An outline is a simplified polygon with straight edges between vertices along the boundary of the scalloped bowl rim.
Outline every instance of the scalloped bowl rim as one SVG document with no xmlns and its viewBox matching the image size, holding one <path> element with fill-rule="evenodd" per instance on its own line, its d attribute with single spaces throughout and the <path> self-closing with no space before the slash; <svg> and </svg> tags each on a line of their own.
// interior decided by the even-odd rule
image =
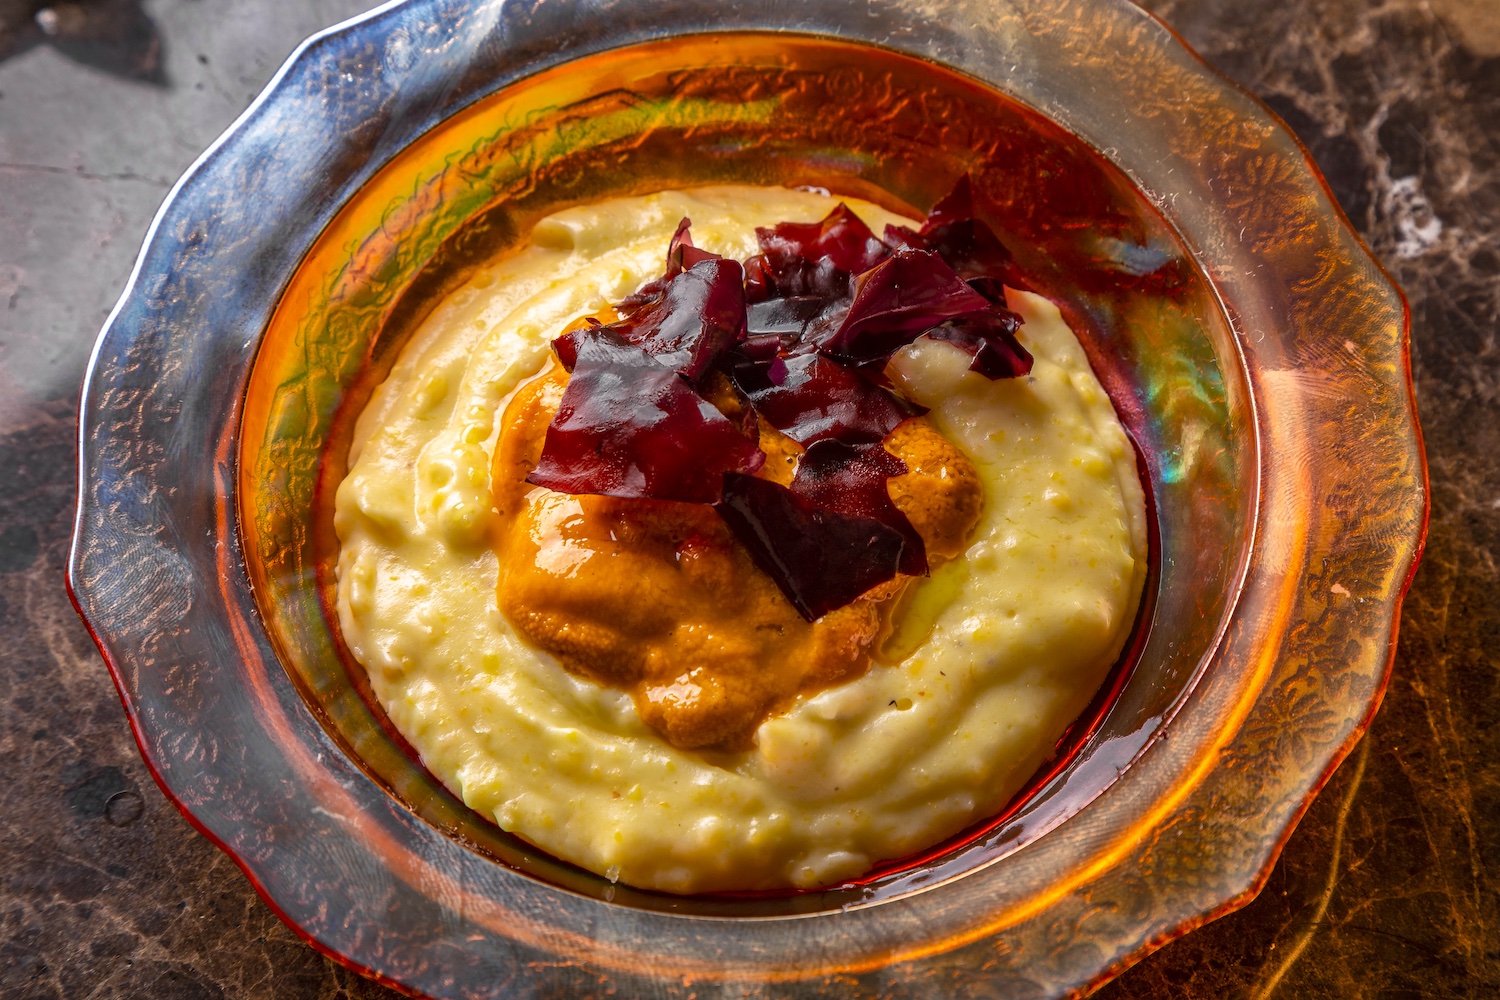
<svg viewBox="0 0 1500 1000">
<path fill-rule="evenodd" d="M 413 995 L 425 995 L 350 954 L 344 954 L 288 916 L 250 862 L 204 823 L 162 770 L 154 750 L 154 742 L 132 702 L 129 678 L 112 652 L 108 627 L 97 631 L 89 613 L 88 584 L 82 577 L 83 548 L 88 544 L 90 418 L 106 345 L 123 321 L 128 307 L 139 298 L 154 246 L 173 217 L 183 191 L 208 170 L 252 121 L 274 102 L 290 76 L 314 58 L 314 50 L 325 44 L 349 39 L 395 11 L 424 4 L 395 0 L 316 34 L 296 48 L 258 97 L 194 163 L 171 189 L 152 222 L 124 291 L 105 323 L 91 353 L 81 393 L 79 442 L 80 464 L 79 498 L 67 579 L 68 593 L 106 662 L 146 764 L 162 790 L 190 823 L 231 857 L 274 911 L 304 940 L 323 953 L 373 979 Z M 1072 990 L 1085 992 L 1194 926 L 1244 905 L 1262 888 L 1284 844 L 1312 799 L 1362 735 L 1378 707 L 1394 660 L 1400 603 L 1413 579 L 1425 542 L 1429 509 L 1427 471 L 1417 420 L 1409 354 L 1409 308 L 1400 291 L 1352 229 L 1305 148 L 1271 110 L 1208 65 L 1170 28 L 1165 28 L 1174 42 L 1195 59 L 1217 85 L 1250 98 L 1300 152 L 1305 170 L 1322 189 L 1341 229 L 1354 240 L 1397 298 L 1400 312 L 1399 351 L 1402 360 L 1400 372 L 1417 462 L 1415 492 L 1419 496 L 1414 531 L 1392 597 L 1389 633 L 1378 667 L 1380 676 L 1363 712 L 1324 763 L 1242 891 L 1142 942 L 1130 953 L 1100 968 L 1094 975 L 1076 983 Z M 1145 16 L 1156 25 L 1167 27 L 1149 12 Z M 480 90 L 470 98 L 476 101 L 488 91 Z M 1240 582 L 1249 566 L 1240 568 Z M 1251 427 L 1259 435 L 1258 420 Z"/>
</svg>

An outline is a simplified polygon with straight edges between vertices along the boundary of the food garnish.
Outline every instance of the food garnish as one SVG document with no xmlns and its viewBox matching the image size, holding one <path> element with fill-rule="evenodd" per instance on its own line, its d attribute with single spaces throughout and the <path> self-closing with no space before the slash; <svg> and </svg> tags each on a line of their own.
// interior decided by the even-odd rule
<svg viewBox="0 0 1500 1000">
<path fill-rule="evenodd" d="M 609 329 L 602 329 L 581 340 L 575 356 L 572 376 L 548 432 L 546 446 L 528 481 L 560 492 L 710 503 L 718 501 L 724 472 L 752 473 L 765 463 L 765 454 L 709 402 L 701 397 L 678 373 Z M 682 351 L 667 357 L 691 356 L 692 351 Z"/>
<path fill-rule="evenodd" d="M 1026 375 L 1033 359 L 1015 337 L 1021 318 L 1004 306 L 1002 284 L 1020 284 L 1010 254 L 976 212 L 967 176 L 932 210 L 920 230 L 888 226 L 883 240 L 842 203 L 818 223 L 785 223 L 757 230 L 760 253 L 739 264 L 693 246 L 688 218 L 683 219 L 670 242 L 666 272 L 617 305 L 618 321 L 575 329 L 553 342 L 558 359 L 572 375 L 528 482 L 560 492 L 712 504 L 756 563 L 809 622 L 898 575 L 924 575 L 929 565 L 921 537 L 891 500 L 885 484 L 909 470 L 880 443 L 902 422 L 926 411 L 891 389 L 881 373 L 892 355 L 923 336 L 948 342 L 971 356 L 970 369 L 992 380 Z M 761 447 L 761 421 L 804 449 L 789 486 L 755 475 L 767 458 Z M 738 405 L 723 406 L 726 385 Z"/>
</svg>

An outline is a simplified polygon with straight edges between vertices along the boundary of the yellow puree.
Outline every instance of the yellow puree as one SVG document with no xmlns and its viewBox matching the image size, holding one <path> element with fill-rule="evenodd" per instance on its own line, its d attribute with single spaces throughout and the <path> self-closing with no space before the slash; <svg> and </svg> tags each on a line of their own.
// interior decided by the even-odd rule
<svg viewBox="0 0 1500 1000">
<path fill-rule="evenodd" d="M 483 272 L 432 312 L 361 417 L 336 505 L 341 629 L 387 712 L 433 772 L 477 811 L 555 855 L 630 884 L 679 892 L 826 885 L 930 844 L 999 809 L 1049 755 L 1056 739 L 1092 696 L 1129 633 L 1144 576 L 1145 514 L 1131 449 L 1077 342 L 1050 303 L 1022 294 L 1011 302 L 1028 320 L 1020 336 L 1038 359 L 1031 378 L 993 382 L 966 371 L 967 357 L 947 344 L 921 341 L 896 357 L 887 373 L 932 413 L 899 429 L 886 444 L 914 470 L 891 490 L 938 557 L 933 577 L 911 584 L 887 635 L 875 600 L 859 602 L 808 627 L 763 578 L 747 587 L 746 561 L 701 508 L 664 504 L 643 518 L 640 506 L 527 489 L 521 482 L 562 384 L 548 369 L 551 337 L 657 276 L 676 220 L 690 215 L 697 245 L 739 259 L 755 252 L 754 226 L 821 218 L 835 203 L 821 195 L 770 188 L 703 188 L 569 209 L 541 222 L 523 251 Z M 753 621 L 786 626 L 775 642 L 732 624 Z M 877 232 L 896 216 L 850 200 Z M 691 579 L 664 576 L 686 553 Z M 674 644 L 694 654 L 674 662 Z"/>
</svg>

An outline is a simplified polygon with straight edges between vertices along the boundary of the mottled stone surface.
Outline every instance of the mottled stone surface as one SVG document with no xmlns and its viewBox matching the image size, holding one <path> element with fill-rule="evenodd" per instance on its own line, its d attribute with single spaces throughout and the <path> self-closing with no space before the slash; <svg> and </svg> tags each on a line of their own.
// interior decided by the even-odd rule
<svg viewBox="0 0 1500 1000">
<path fill-rule="evenodd" d="M 1500 5 L 1493 0 L 1161 0 L 1152 5 L 1209 59 L 1266 101 L 1302 136 L 1352 220 L 1410 296 L 1417 386 L 1432 472 L 1432 525 L 1427 554 L 1406 605 L 1394 681 L 1371 731 L 1306 815 L 1258 900 L 1152 955 L 1098 995 L 1123 998 L 1495 997 L 1500 991 L 1500 351 Z M 0 774 L 0 997 L 311 998 L 394 996 L 321 958 L 278 921 L 228 859 L 197 834 L 162 796 L 141 764 L 110 680 L 61 587 L 73 489 L 73 427 L 79 379 L 96 331 L 121 288 L 151 216 L 170 183 L 250 100 L 303 35 L 360 9 L 361 1 L 104 0 L 47 8 L 34 0 L 0 0 Z"/>
</svg>

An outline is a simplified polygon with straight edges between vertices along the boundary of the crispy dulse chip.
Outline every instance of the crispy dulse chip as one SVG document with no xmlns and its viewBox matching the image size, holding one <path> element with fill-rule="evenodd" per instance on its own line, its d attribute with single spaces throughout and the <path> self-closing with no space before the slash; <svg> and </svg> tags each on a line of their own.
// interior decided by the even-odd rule
<svg viewBox="0 0 1500 1000">
<path fill-rule="evenodd" d="M 886 481 L 907 468 L 880 443 L 899 423 L 926 411 L 877 383 L 889 356 L 924 335 L 954 344 L 972 357 L 971 369 L 992 379 L 1027 374 L 1033 360 L 1014 336 L 1021 318 L 1005 308 L 1003 284 L 1019 284 L 1009 252 L 976 213 L 967 176 L 935 207 L 920 230 L 888 226 L 882 241 L 842 203 L 817 224 L 787 223 L 757 230 L 760 252 L 741 265 L 694 247 L 686 218 L 671 237 L 665 273 L 619 303 L 617 323 L 572 331 L 553 342 L 559 359 L 573 375 L 529 482 L 561 491 L 711 503 L 798 611 L 811 621 L 901 573 L 920 575 L 928 570 L 922 539 L 890 500 Z M 753 476 L 766 458 L 757 445 L 759 419 L 806 447 L 789 488 Z M 713 370 L 729 376 L 742 408 L 733 422 L 698 392 Z"/>
<path fill-rule="evenodd" d="M 701 396 L 680 375 L 606 328 L 600 328 L 581 341 L 572 375 L 547 434 L 540 460 L 526 481 L 560 492 L 705 503 L 719 501 L 725 472 L 753 473 L 765 463 L 758 445 Z"/>
<path fill-rule="evenodd" d="M 893 578 L 898 573 L 906 543 L 901 533 L 875 519 L 838 514 L 805 499 L 777 483 L 748 475 L 726 474 L 722 501 L 715 507 L 759 567 L 776 582 L 793 607 L 809 622 L 852 602 L 872 588 Z"/>
<path fill-rule="evenodd" d="M 954 317 L 926 332 L 927 338 L 949 342 L 969 353 L 973 360 L 968 368 L 992 380 L 1023 376 L 1030 373 L 1034 359 L 1014 337 L 1021 319 L 1012 313 L 997 314 L 994 310 Z"/>
<path fill-rule="evenodd" d="M 706 256 L 663 280 L 658 294 L 611 325 L 603 327 L 653 356 L 658 362 L 693 382 L 701 378 L 728 347 L 742 339 L 745 329 L 746 311 L 743 288 L 743 270 L 739 262 Z M 689 246 L 674 248 L 687 254 L 703 254 Z"/>
<path fill-rule="evenodd" d="M 570 373 L 575 369 L 578 352 L 583 342 L 591 337 L 603 325 L 591 319 L 588 328 L 574 330 L 560 335 L 552 342 L 552 348 L 563 368 Z"/>
<path fill-rule="evenodd" d="M 800 460 L 790 488 L 792 492 L 818 506 L 845 516 L 871 518 L 887 526 L 902 536 L 905 544 L 898 563 L 899 572 L 914 576 L 925 575 L 928 570 L 924 544 L 920 536 L 890 498 L 886 480 L 909 471 L 904 461 L 887 451 L 881 442 L 851 444 L 825 438 L 810 445 Z"/>
<path fill-rule="evenodd" d="M 993 304 L 1004 308 L 1006 304 L 1004 293 L 1005 283 L 998 279 L 990 277 L 974 277 L 967 279 L 967 284 Z"/>
<path fill-rule="evenodd" d="M 777 382 L 769 364 L 741 363 L 731 373 L 737 388 L 744 393 L 761 417 L 781 432 L 804 446 L 829 438 L 851 444 L 881 441 L 904 420 L 927 411 L 872 383 L 859 372 L 817 354 L 797 354 L 782 359 L 783 373 Z"/>
<path fill-rule="evenodd" d="M 800 340 L 808 326 L 825 312 L 829 303 L 823 298 L 816 296 L 797 296 L 756 301 L 748 305 L 746 318 L 747 336 L 752 338 L 773 334 L 789 346 Z"/>
<path fill-rule="evenodd" d="M 684 270 L 705 259 L 714 259 L 719 256 L 696 248 L 693 243 L 690 232 L 691 220 L 685 216 L 679 223 L 670 241 L 667 256 L 667 267 L 662 277 L 652 280 L 617 304 L 616 311 L 622 315 L 628 315 L 659 300 L 667 283 Z"/>
<path fill-rule="evenodd" d="M 853 275 L 869 269 L 889 255 L 890 250 L 856 214 L 841 202 L 822 220 L 816 223 L 781 223 L 773 227 L 757 229 L 758 242 L 774 273 L 779 273 L 827 258 L 837 270 Z"/>
<path fill-rule="evenodd" d="M 856 278 L 852 303 L 838 327 L 814 332 L 820 352 L 846 364 L 882 367 L 892 354 L 951 317 L 994 309 L 988 300 L 972 289 L 935 253 L 904 248 Z"/>
<path fill-rule="evenodd" d="M 773 227 L 756 229 L 761 253 L 746 262 L 748 301 L 757 302 L 768 299 L 812 296 L 825 300 L 835 300 L 847 297 L 852 276 L 872 267 L 889 255 L 890 250 L 857 215 L 841 203 L 818 223 L 781 223 Z"/>
<path fill-rule="evenodd" d="M 934 251 L 963 279 L 990 279 L 1018 288 L 1026 288 L 1011 254 L 988 225 L 977 217 L 970 178 L 965 174 L 950 192 L 933 207 L 919 231 L 897 226 L 886 226 L 884 241 L 891 246 Z M 1003 305 L 1003 297 L 991 299 Z"/>
</svg>

